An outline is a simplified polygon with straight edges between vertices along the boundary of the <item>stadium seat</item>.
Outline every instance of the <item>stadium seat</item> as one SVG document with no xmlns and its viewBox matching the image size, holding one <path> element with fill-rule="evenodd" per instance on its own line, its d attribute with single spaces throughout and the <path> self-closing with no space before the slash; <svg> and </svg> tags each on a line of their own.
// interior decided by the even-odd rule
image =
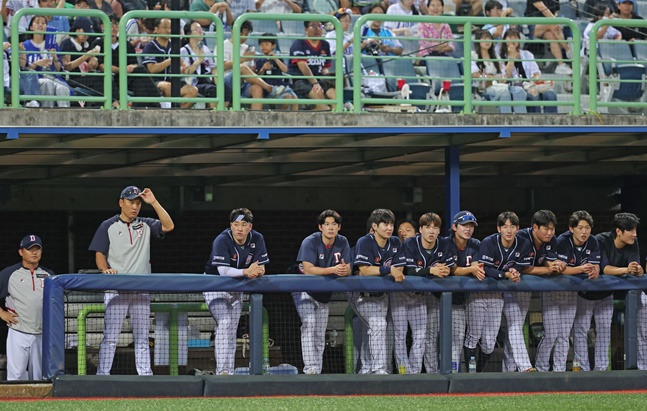
<svg viewBox="0 0 647 411">
<path fill-rule="evenodd" d="M 450 80 L 451 82 L 449 93 L 449 100 L 462 100 L 464 87 L 462 82 L 462 78 L 457 61 L 453 59 L 443 58 L 427 58 L 426 63 L 427 73 L 431 81 L 431 91 L 433 96 L 437 98 L 439 96 L 442 86 L 443 80 Z M 460 112 L 460 106 L 452 106 L 452 112 Z"/>
<path fill-rule="evenodd" d="M 631 51 L 629 44 L 623 41 L 616 42 L 602 42 L 598 44 L 598 53 L 601 61 L 598 64 L 599 76 L 601 80 L 609 80 L 608 84 L 601 87 L 601 101 L 607 102 L 612 99 L 624 101 L 646 101 L 646 94 L 645 90 L 646 66 L 642 64 L 632 63 L 634 57 Z M 640 49 L 640 53 L 644 52 Z"/>
<path fill-rule="evenodd" d="M 264 33 L 273 33 L 277 34 L 281 31 L 280 26 L 280 22 L 272 20 L 251 20 L 254 30 L 252 34 L 258 36 Z"/>
<path fill-rule="evenodd" d="M 397 81 L 398 78 L 402 78 L 409 85 L 411 92 L 410 99 L 421 99 L 425 100 L 429 99 L 431 87 L 428 82 L 422 82 L 415 72 L 412 61 L 408 59 L 400 59 L 393 58 L 384 60 L 382 65 L 384 74 L 386 78 L 387 92 L 398 92 Z M 424 106 L 417 106 L 422 110 L 427 111 L 431 106 Z"/>
</svg>

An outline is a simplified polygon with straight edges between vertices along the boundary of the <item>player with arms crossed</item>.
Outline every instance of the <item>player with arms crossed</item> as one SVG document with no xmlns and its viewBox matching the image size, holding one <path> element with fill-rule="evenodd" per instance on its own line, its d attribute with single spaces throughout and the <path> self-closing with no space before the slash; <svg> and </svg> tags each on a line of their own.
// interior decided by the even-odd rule
<svg viewBox="0 0 647 411">
<path fill-rule="evenodd" d="M 345 236 L 338 234 L 341 228 L 342 218 L 335 210 L 325 210 L 317 218 L 318 227 L 320 231 L 312 234 L 304 239 L 298 253 L 297 259 L 300 263 L 300 271 L 307 275 L 328 275 L 347 276 L 351 274 L 351 253 L 348 241 Z M 301 331 L 302 354 L 304 365 L 303 370 L 304 374 L 320 374 L 322 369 L 325 338 L 329 312 L 329 304 L 332 293 L 318 293 L 296 292 L 292 295 L 302 323 Z"/>
<path fill-rule="evenodd" d="M 395 281 L 400 282 L 404 280 L 403 268 L 406 262 L 402 244 L 397 236 L 392 236 L 394 229 L 395 217 L 392 211 L 385 209 L 375 209 L 369 218 L 373 232 L 360 238 L 355 247 L 354 266 L 358 267 L 358 274 L 362 276 L 383 276 L 392 275 Z M 363 339 L 361 351 L 370 355 L 362 355 L 362 365 L 359 374 L 387 374 L 386 331 L 387 324 L 386 317 L 389 303 L 388 294 L 383 292 L 354 292 L 351 298 L 357 313 L 365 322 L 368 328 L 367 333 L 368 338 Z"/>
<path fill-rule="evenodd" d="M 503 312 L 506 318 L 507 334 L 504 345 L 502 368 L 503 372 L 524 372 L 537 371 L 532 366 L 524 339 L 523 328 L 530 304 L 531 292 L 505 292 Z M 545 275 L 561 273 L 566 266 L 564 262 L 557 260 L 555 236 L 556 217 L 550 210 L 539 210 L 533 214 L 531 227 L 519 231 L 517 236 L 528 240 L 533 247 L 530 253 L 530 265 L 523 269 L 522 274 Z"/>
<path fill-rule="evenodd" d="M 393 315 L 395 334 L 395 351 L 398 367 L 403 366 L 401 362 L 405 361 L 407 373 L 419 373 L 421 369 L 423 356 L 427 373 L 438 373 L 438 355 L 437 344 L 439 328 L 439 306 L 438 297 L 432 293 L 414 292 L 391 293 L 391 307 Z M 419 220 L 419 234 L 407 240 L 405 244 L 406 267 L 404 272 L 408 275 L 445 277 L 449 274 L 454 262 L 449 241 L 439 236 L 442 224 L 440 216 L 434 213 L 430 212 L 422 215 Z M 407 321 L 411 327 L 412 333 L 412 345 L 408 358 L 406 345 Z"/>
<path fill-rule="evenodd" d="M 55 274 L 50 270 L 39 265 L 42 255 L 42 240 L 37 236 L 32 234 L 24 237 L 20 243 L 18 252 L 21 257 L 22 261 L 0 271 L 0 317 L 9 327 L 6 343 L 7 353 L 7 380 L 42 380 L 42 342 L 43 300 L 44 282 L 46 278 Z"/>
<path fill-rule="evenodd" d="M 613 291 L 605 291 L 601 292 L 578 292 L 577 309 L 574 325 L 574 355 L 579 361 L 582 372 L 591 370 L 588 353 L 588 334 L 591 324 L 591 317 L 595 318 L 596 329 L 594 371 L 606 371 L 609 365 L 608 357 L 611 333 L 611 324 L 613 312 Z M 611 223 L 611 231 L 597 235 L 601 255 L 600 272 L 606 275 L 632 275 L 641 276 L 644 272 L 640 263 L 639 249 L 636 230 L 639 222 L 638 217 L 630 213 L 617 213 Z M 641 356 L 641 345 L 639 341 L 639 365 Z M 639 334 L 642 329 L 639 324 Z"/>
<path fill-rule="evenodd" d="M 499 280 L 507 279 L 515 283 L 519 282 L 521 278 L 521 270 L 530 264 L 531 245 L 529 241 L 517 235 L 519 228 L 519 217 L 513 212 L 507 211 L 500 214 L 497 219 L 497 233 L 486 237 L 480 244 L 478 256 L 487 277 Z M 476 346 L 480 341 L 480 348 L 476 366 L 477 373 L 483 371 L 494 349 L 497 335 L 501 324 L 501 318 L 504 302 L 500 293 L 472 293 L 468 307 L 468 324 L 465 345 L 466 350 L 465 357 L 474 357 Z"/>
<path fill-rule="evenodd" d="M 544 328 L 544 335 L 537 349 L 536 364 L 537 371 L 549 371 L 550 365 L 550 355 L 554 345 L 553 362 L 553 372 L 565 372 L 566 364 L 569 347 L 569 340 L 577 309 L 577 292 L 561 291 L 559 292 L 546 292 L 542 294 L 542 316 Z M 593 224 L 593 218 L 588 212 L 581 210 L 573 213 L 569 218 L 569 230 L 559 236 L 556 241 L 556 249 L 558 258 L 567 264 L 561 275 L 573 275 L 582 274 L 591 279 L 597 278 L 600 270 L 600 253 L 597 239 L 591 236 L 591 231 Z"/>
<path fill-rule="evenodd" d="M 161 238 L 174 229 L 174 224 L 168 213 L 157 200 L 152 191 L 148 187 L 142 191 L 134 186 L 127 186 L 121 193 L 119 201 L 121 213 L 104 221 L 98 228 L 88 249 L 94 251 L 97 268 L 105 274 L 151 274 L 150 245 L 151 237 Z M 152 375 L 149 345 L 150 297 L 148 293 L 126 292 L 106 292 L 104 297 L 105 307 L 105 323 L 104 336 L 100 346 L 97 375 L 109 375 L 111 369 L 120 332 L 126 315 L 130 315 L 134 341 L 136 368 L 139 375 Z M 138 217 L 143 203 L 151 205 L 160 219 Z"/>
<path fill-rule="evenodd" d="M 480 245 L 480 241 L 472 237 L 476 226 L 478 225 L 475 215 L 469 211 L 461 211 L 454 215 L 452 222 L 451 233 L 446 239 L 449 240 L 455 263 L 451 268 L 451 275 L 459 276 L 474 275 L 480 282 L 485 276 L 485 272 L 482 264 L 478 262 L 478 253 Z M 463 351 L 466 329 L 466 309 L 465 305 L 466 293 L 460 293 L 454 292 L 452 295 L 452 363 L 456 365 L 456 370 L 460 369 L 461 357 Z M 470 358 L 465 358 L 465 363 L 468 364 Z"/>
<path fill-rule="evenodd" d="M 269 261 L 263 236 L 258 232 L 252 229 L 253 215 L 248 208 L 238 208 L 231 211 L 230 216 L 230 227 L 217 236 L 213 242 L 211 254 L 205 268 L 205 274 L 221 275 L 231 277 L 239 277 L 256 278 L 265 274 L 265 266 Z M 216 321 L 215 332 L 215 343 L 216 375 L 233 375 L 235 362 L 236 336 L 239 320 L 242 312 L 243 292 L 205 292 L 204 297 L 211 313 Z"/>
</svg>

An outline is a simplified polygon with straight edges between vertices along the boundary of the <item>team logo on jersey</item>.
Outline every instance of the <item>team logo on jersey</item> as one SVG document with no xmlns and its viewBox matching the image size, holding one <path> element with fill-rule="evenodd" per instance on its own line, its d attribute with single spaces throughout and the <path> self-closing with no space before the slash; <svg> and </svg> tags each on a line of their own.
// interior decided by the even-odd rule
<svg viewBox="0 0 647 411">
<path fill-rule="evenodd" d="M 503 271 L 507 271 L 514 266 L 515 262 L 513 261 L 511 261 L 507 263 L 500 269 Z"/>
<path fill-rule="evenodd" d="M 575 263 L 575 259 L 573 258 L 572 258 L 569 260 L 569 264 L 574 264 Z"/>
<path fill-rule="evenodd" d="M 319 257 L 320 260 L 324 260 L 325 256 L 324 258 L 324 254 L 320 254 Z"/>
<path fill-rule="evenodd" d="M 134 224 L 132 227 L 133 230 L 141 230 L 143 227 L 143 223 L 136 223 L 138 224 Z"/>
<path fill-rule="evenodd" d="M 224 261 L 225 259 L 225 257 L 221 256 L 215 256 L 214 254 L 213 259 L 213 261 L 220 260 L 220 261 Z"/>
<path fill-rule="evenodd" d="M 238 260 L 238 255 L 235 253 L 234 253 L 231 259 L 232 260 Z"/>
<path fill-rule="evenodd" d="M 397 253 L 397 247 L 394 247 L 392 250 L 393 253 Z"/>
<path fill-rule="evenodd" d="M 253 255 L 251 254 L 250 253 L 247 257 L 246 262 L 245 260 L 245 265 L 250 265 L 252 261 Z"/>
<path fill-rule="evenodd" d="M 496 260 L 492 263 L 495 265 L 499 265 L 500 263 L 500 261 L 498 260 Z"/>
<path fill-rule="evenodd" d="M 520 257 L 520 252 L 516 252 L 515 255 L 515 257 L 518 257 L 516 258 Z"/>
<path fill-rule="evenodd" d="M 250 247 L 251 249 L 255 249 L 255 243 L 250 243 Z"/>
<path fill-rule="evenodd" d="M 143 228 L 140 228 L 135 231 L 138 238 L 142 238 L 143 236 Z"/>
<path fill-rule="evenodd" d="M 589 255 L 591 252 L 592 251 L 587 249 L 585 252 L 585 254 Z"/>
<path fill-rule="evenodd" d="M 538 265 L 543 265 L 543 264 L 545 260 L 545 256 L 543 256 L 539 258 L 538 261 Z"/>
<path fill-rule="evenodd" d="M 417 260 L 416 262 L 416 266 L 418 267 L 422 267 L 423 265 L 423 261 L 421 260 Z"/>
<path fill-rule="evenodd" d="M 532 250 L 529 255 L 531 259 L 532 258 L 533 258 L 535 254 L 534 250 L 533 252 Z"/>
<path fill-rule="evenodd" d="M 551 250 L 552 246 L 551 245 L 547 245 L 546 248 L 546 250 Z"/>
<path fill-rule="evenodd" d="M 440 259 L 443 255 L 443 253 L 442 252 L 438 252 L 437 255 Z"/>
<path fill-rule="evenodd" d="M 374 262 L 375 264 L 379 264 L 381 260 L 382 259 L 378 256 L 379 257 L 375 257 Z"/>
</svg>

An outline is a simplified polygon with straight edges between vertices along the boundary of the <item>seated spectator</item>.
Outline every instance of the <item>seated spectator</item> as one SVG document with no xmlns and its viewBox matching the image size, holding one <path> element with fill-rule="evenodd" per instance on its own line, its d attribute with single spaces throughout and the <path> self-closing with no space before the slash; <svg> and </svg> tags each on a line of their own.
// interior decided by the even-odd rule
<svg viewBox="0 0 647 411">
<path fill-rule="evenodd" d="M 514 15 L 514 10 L 508 7 L 504 9 L 501 3 L 496 0 L 490 0 L 485 4 L 484 11 L 486 17 L 509 17 Z M 493 39 L 498 40 L 502 39 L 506 31 L 510 28 L 510 24 L 501 24 L 497 25 L 491 24 L 487 24 L 482 27 L 482 30 L 486 30 L 491 34 Z M 500 51 L 500 43 L 495 44 L 495 50 L 498 54 Z"/>
<path fill-rule="evenodd" d="M 582 34 L 582 49 L 581 56 L 588 56 L 589 52 L 589 44 L 591 32 L 594 24 L 599 20 L 612 18 L 609 8 L 604 4 L 597 4 L 593 9 L 592 18 L 585 28 Z M 612 26 L 602 25 L 595 35 L 597 40 L 605 39 L 606 40 L 622 40 L 622 33 L 617 29 Z"/>
<path fill-rule="evenodd" d="M 343 50 L 343 54 L 352 55 L 353 47 L 353 35 L 351 31 L 351 9 L 338 9 L 334 16 L 339 20 L 343 30 L 342 38 Z M 336 40 L 337 34 L 334 30 L 325 34 L 325 36 L 330 46 L 331 53 L 334 55 L 336 52 Z"/>
<path fill-rule="evenodd" d="M 47 21 L 44 16 L 33 16 L 30 21 L 29 26 L 29 31 L 34 32 L 26 34 L 30 39 L 22 43 L 26 54 L 20 54 L 20 66 L 25 67 L 29 70 L 39 72 L 37 80 L 40 90 L 41 95 L 68 97 L 70 96 L 70 89 L 68 85 L 62 77 L 56 73 L 61 70 L 61 65 L 57 54 L 59 50 L 58 44 L 52 40 L 51 48 L 47 49 L 47 44 L 46 35 L 42 34 L 47 28 Z M 69 107 L 71 103 L 67 100 L 59 100 L 57 103 L 58 107 Z M 44 107 L 53 107 L 53 101 L 43 101 L 39 104 Z M 47 73 L 39 73 L 47 70 Z"/>
<path fill-rule="evenodd" d="M 21 73 L 19 83 L 19 91 L 21 95 L 29 95 L 36 96 L 40 95 L 40 87 L 38 83 L 38 75 L 34 72 L 28 72 L 24 73 Z M 11 86 L 10 61 L 11 51 L 11 44 L 8 42 L 3 42 L 3 51 L 4 55 L 3 64 L 3 68 L 5 100 L 7 103 L 11 98 L 12 91 Z M 36 100 L 32 100 L 25 103 L 25 107 L 34 108 L 40 107 L 40 103 Z M 24 47 L 21 43 L 19 46 L 22 51 L 24 51 Z"/>
<path fill-rule="evenodd" d="M 226 27 L 230 27 L 233 23 L 235 19 L 230 8 L 230 4 L 226 1 L 221 1 L 217 2 L 214 0 L 195 0 L 190 7 L 190 11 L 207 11 L 216 14 L 221 20 L 225 28 Z M 209 28 L 213 22 L 209 19 L 197 19 L 196 21 L 207 31 L 213 31 Z"/>
<path fill-rule="evenodd" d="M 89 2 L 91 0 L 76 0 L 74 7 L 76 9 L 81 9 L 88 10 L 91 8 Z M 97 18 L 91 18 L 92 24 L 92 32 L 101 32 L 101 20 Z M 77 19 L 81 17 L 76 17 L 71 19 L 71 23 L 72 27 L 73 27 Z M 82 18 L 87 18 L 86 16 Z"/>
<path fill-rule="evenodd" d="M 453 0 L 454 5 L 455 9 L 455 15 L 460 16 L 483 16 L 483 6 L 481 0 Z"/>
<path fill-rule="evenodd" d="M 317 38 L 322 37 L 323 24 L 319 21 L 304 21 L 305 30 L 307 38 L 295 40 L 292 44 L 290 51 L 291 60 L 289 66 L 289 74 L 296 76 L 306 76 L 306 78 L 297 79 L 293 83 L 293 89 L 299 98 L 322 99 L 329 99 L 333 100 L 337 97 L 333 78 L 322 78 L 322 76 L 328 76 L 332 61 L 324 58 L 331 57 L 330 48 L 328 42 Z M 328 104 L 316 104 L 315 110 L 330 110 Z"/>
<path fill-rule="evenodd" d="M 361 32 L 363 41 L 361 43 L 362 53 L 379 56 L 390 55 L 388 56 L 402 55 L 403 48 L 400 42 L 390 30 L 382 27 L 382 21 L 371 21 L 369 25 L 362 27 Z M 381 5 L 377 4 L 371 8 L 371 14 L 384 14 L 384 10 Z"/>
<path fill-rule="evenodd" d="M 171 73 L 171 59 L 169 56 L 171 49 L 170 38 L 168 37 L 171 32 L 171 21 L 168 19 L 156 19 L 154 34 L 158 35 L 151 42 L 147 43 L 142 52 L 144 59 L 142 63 L 146 68 L 150 74 L 163 74 L 163 76 L 156 76 L 153 78 L 158 89 L 164 97 L 171 97 L 171 87 L 170 78 L 166 76 Z M 194 98 L 198 95 L 198 91 L 196 87 L 188 84 L 184 84 L 180 91 L 182 97 L 187 98 Z M 191 102 L 180 103 L 180 108 L 189 108 L 195 103 Z"/>
<path fill-rule="evenodd" d="M 107 68 L 112 72 L 113 76 L 112 88 L 113 106 L 119 107 L 120 89 L 119 64 L 120 60 L 119 51 L 118 31 L 119 19 L 114 15 L 110 16 L 111 28 L 111 42 L 112 46 L 110 51 L 112 58 L 112 62 L 111 67 L 106 67 L 104 63 L 105 50 L 104 49 L 104 39 L 98 36 L 90 46 L 92 48 L 99 47 L 100 53 L 97 57 L 98 61 L 99 71 L 104 72 Z M 150 76 L 140 76 L 127 76 L 127 90 L 137 97 L 160 97 L 160 94 Z M 146 68 L 138 64 L 135 54 L 135 47 L 129 42 L 125 42 L 127 57 L 126 72 L 129 74 L 148 74 Z M 133 107 L 148 107 L 151 103 L 133 103 Z"/>
<path fill-rule="evenodd" d="M 146 44 L 147 44 L 154 38 L 151 36 L 155 30 L 155 19 L 147 18 L 139 18 L 137 19 L 130 19 L 126 24 L 126 31 L 128 40 L 134 47 L 137 53 L 141 52 Z"/>
<path fill-rule="evenodd" d="M 186 83 L 196 87 L 201 95 L 208 98 L 216 98 L 216 87 L 214 80 L 217 72 L 215 63 L 210 56 L 211 52 L 207 46 L 203 43 L 204 36 L 202 26 L 195 20 L 184 26 L 184 34 L 191 37 L 185 39 L 186 43 L 180 50 L 183 60 L 184 66 L 183 73 L 187 75 L 185 79 Z M 212 102 L 208 102 L 208 108 L 215 108 L 218 103 Z"/>
<path fill-rule="evenodd" d="M 618 3 L 618 13 L 612 17 L 623 19 L 633 19 L 642 20 L 643 18 L 635 13 L 635 4 L 634 0 L 623 0 Z M 644 40 L 647 38 L 647 28 L 629 27 L 618 27 L 618 29 L 622 35 L 622 39 L 627 41 Z"/>
<path fill-rule="evenodd" d="M 387 15 L 402 15 L 406 16 L 421 15 L 420 11 L 414 6 L 414 0 L 399 0 L 398 2 L 389 6 L 386 12 Z M 397 36 L 411 37 L 417 30 L 417 23 L 398 21 L 400 22 L 390 21 L 384 22 L 384 27 Z"/>
<path fill-rule="evenodd" d="M 244 21 L 241 26 L 240 44 L 237 50 L 241 54 L 239 69 L 241 75 L 240 92 L 240 96 L 244 98 L 253 98 L 260 99 L 267 95 L 269 98 L 280 98 L 285 91 L 285 87 L 276 85 L 272 86 L 261 78 L 253 71 L 255 50 L 246 43 L 248 37 L 253 30 L 253 24 L 249 21 Z M 223 46 L 225 76 L 224 80 L 225 86 L 225 96 L 226 104 L 231 103 L 233 95 L 233 60 L 234 46 L 231 39 L 225 39 Z M 262 110 L 263 103 L 252 103 L 250 106 L 251 110 Z M 214 56 L 217 56 L 217 47 L 214 51 Z"/>
<path fill-rule="evenodd" d="M 114 14 L 114 12 L 112 8 L 109 0 L 87 0 L 91 8 L 103 11 L 105 14 L 109 16 Z"/>
<path fill-rule="evenodd" d="M 303 5 L 303 0 L 256 0 L 255 5 L 255 10 L 260 12 L 267 13 L 289 14 L 292 13 L 302 13 Z M 334 3 L 334 0 L 325 0 L 325 1 Z M 311 11 L 314 12 L 319 12 L 317 11 Z"/>
<path fill-rule="evenodd" d="M 264 33 L 259 41 L 259 47 L 265 58 L 255 58 L 255 72 L 260 76 L 274 76 L 269 78 L 263 78 L 267 83 L 273 86 L 283 86 L 285 89 L 280 97 L 287 99 L 296 99 L 297 95 L 289 86 L 288 80 L 284 78 L 276 78 L 280 76 L 287 74 L 288 68 L 281 58 L 275 57 L 276 41 L 276 35 L 272 33 Z M 290 108 L 295 111 L 298 110 L 298 105 L 294 104 Z M 282 107 L 287 109 L 287 106 Z"/>
<path fill-rule="evenodd" d="M 561 75 L 572 75 L 572 69 L 564 61 L 562 51 L 563 49 L 568 59 L 572 58 L 572 53 L 569 46 L 565 40 L 562 26 L 551 24 L 534 25 L 533 37 L 537 39 L 542 39 L 550 41 L 549 46 L 551 53 L 557 61 L 557 66 L 554 73 Z M 560 7 L 559 0 L 528 0 L 524 15 L 528 17 L 545 17 L 550 18 L 557 17 Z"/>
<path fill-rule="evenodd" d="M 334 15 L 340 8 L 338 0 L 313 0 L 311 6 L 312 10 L 310 10 L 311 13 L 326 14 Z"/>
<path fill-rule="evenodd" d="M 96 72 L 98 65 L 97 55 L 100 51 L 100 47 L 91 48 L 88 39 L 87 33 L 93 33 L 91 20 L 86 17 L 77 17 L 71 31 L 75 33 L 62 41 L 60 48 L 61 62 L 64 70 L 72 74 L 67 76 L 69 83 L 76 87 L 83 87 L 91 90 L 100 95 L 103 95 L 103 78 L 99 76 L 85 75 L 85 73 L 92 73 Z"/>
<path fill-rule="evenodd" d="M 120 19 L 126 13 L 133 10 L 147 10 L 147 5 L 145 0 L 111 0 L 111 6 L 116 17 Z"/>
<path fill-rule="evenodd" d="M 4 12 L 2 16 L 5 23 L 7 27 L 10 27 L 13 17 L 20 9 L 27 8 L 38 8 L 38 0 L 2 0 Z M 29 15 L 23 15 L 20 20 L 18 24 L 18 29 L 20 33 L 25 32 L 29 30 L 29 22 L 33 16 Z M 10 31 L 6 34 L 10 37 Z"/>
<path fill-rule="evenodd" d="M 420 23 L 418 27 L 418 33 L 421 38 L 432 39 L 430 40 L 420 40 L 418 53 L 420 57 L 431 56 L 445 56 L 454 50 L 453 37 L 450 26 L 446 23 Z M 434 16 L 441 16 L 444 5 L 443 0 L 431 0 L 429 3 L 429 15 Z"/>
<path fill-rule="evenodd" d="M 503 79 L 502 68 L 499 57 L 494 50 L 491 34 L 488 31 L 482 30 L 477 32 L 475 38 L 480 41 L 475 42 L 475 51 L 472 52 L 471 72 L 478 89 L 483 90 L 490 101 L 526 101 L 526 93 L 521 86 L 513 85 L 503 81 L 497 82 L 497 79 Z M 497 110 L 501 113 L 510 113 L 514 110 L 515 113 L 526 113 L 526 106 L 499 106 Z M 478 80 L 484 78 L 489 79 L 486 81 Z"/>
<path fill-rule="evenodd" d="M 56 42 L 60 45 L 61 41 L 67 36 L 66 32 L 70 32 L 70 26 L 69 19 L 65 16 L 44 16 L 47 21 L 47 31 L 56 32 Z M 58 0 L 58 4 L 55 6 L 55 0 L 38 0 L 38 5 L 40 8 L 65 8 L 65 0 Z"/>
<path fill-rule="evenodd" d="M 241 15 L 245 13 L 249 13 L 256 12 L 256 5 L 254 0 L 227 0 L 234 21 Z"/>
<path fill-rule="evenodd" d="M 557 96 L 553 88 L 553 81 L 541 80 L 541 72 L 531 52 L 520 48 L 520 33 L 515 29 L 509 29 L 504 36 L 504 40 L 508 40 L 501 49 L 501 59 L 506 62 L 503 71 L 505 78 L 520 79 L 510 84 L 516 86 L 521 85 L 527 93 L 527 100 L 532 101 L 557 101 Z M 544 106 L 544 113 L 557 113 L 557 106 Z M 540 106 L 529 106 L 526 112 L 541 112 Z"/>
</svg>

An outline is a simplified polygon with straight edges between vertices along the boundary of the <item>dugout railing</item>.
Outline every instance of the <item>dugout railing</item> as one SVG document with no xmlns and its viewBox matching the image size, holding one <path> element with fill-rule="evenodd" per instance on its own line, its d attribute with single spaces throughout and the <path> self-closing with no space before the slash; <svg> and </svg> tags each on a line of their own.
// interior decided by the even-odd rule
<svg viewBox="0 0 647 411">
<path fill-rule="evenodd" d="M 391 277 L 364 277 L 356 276 L 338 279 L 325 277 L 296 275 L 270 275 L 251 280 L 193 274 L 163 275 L 163 281 L 151 281 L 151 275 L 72 275 L 66 274 L 48 278 L 45 282 L 43 324 L 43 373 L 49 378 L 65 373 L 65 322 L 64 295 L 67 290 L 90 291 L 104 290 L 191 293 L 210 291 L 234 291 L 250 293 L 250 319 L 249 323 L 250 345 L 250 374 L 261 374 L 263 354 L 263 292 L 291 292 L 295 291 L 316 292 L 352 292 L 357 291 L 380 292 L 419 291 L 430 292 L 441 292 L 440 304 L 439 365 L 441 373 L 451 373 L 451 292 L 556 291 L 628 291 L 625 301 L 624 327 L 625 369 L 635 369 L 637 365 L 637 309 L 639 290 L 647 289 L 647 278 L 628 276 L 602 276 L 595 280 L 584 279 L 579 276 L 565 276 L 548 278 L 526 275 L 519 284 L 487 278 L 482 282 L 466 277 L 449 277 L 444 279 L 408 277 L 401 283 L 395 283 Z"/>
</svg>

